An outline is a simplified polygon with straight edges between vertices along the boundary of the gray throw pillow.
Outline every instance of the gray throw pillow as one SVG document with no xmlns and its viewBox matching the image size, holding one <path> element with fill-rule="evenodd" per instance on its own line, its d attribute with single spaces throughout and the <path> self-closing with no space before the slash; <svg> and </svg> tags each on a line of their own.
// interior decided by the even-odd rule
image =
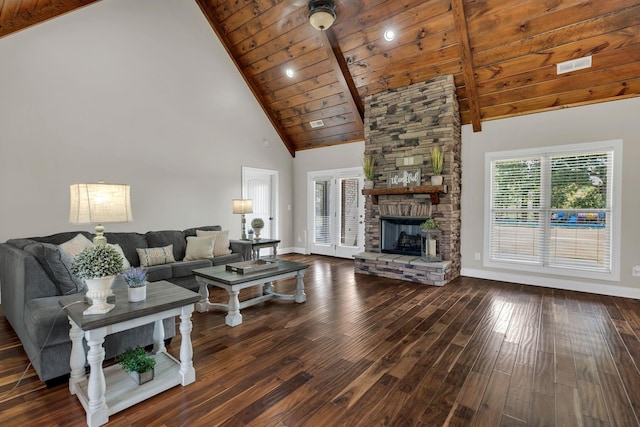
<svg viewBox="0 0 640 427">
<path fill-rule="evenodd" d="M 59 249 L 57 245 L 45 243 L 37 243 L 27 246 L 23 249 L 35 256 L 56 286 L 61 295 L 67 295 L 81 292 L 86 290 L 86 286 L 83 280 L 72 274 L 72 258 L 64 251 Z"/>
</svg>

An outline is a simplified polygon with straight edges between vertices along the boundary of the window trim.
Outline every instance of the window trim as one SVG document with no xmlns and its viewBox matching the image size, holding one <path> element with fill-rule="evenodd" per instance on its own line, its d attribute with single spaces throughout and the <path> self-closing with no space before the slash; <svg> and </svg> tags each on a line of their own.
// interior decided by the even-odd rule
<svg viewBox="0 0 640 427">
<path fill-rule="evenodd" d="M 566 276 L 611 281 L 620 281 L 621 246 L 622 170 L 623 140 L 612 140 L 542 147 L 485 153 L 484 214 L 484 232 L 483 263 L 484 267 L 562 276 Z M 552 155 L 571 153 L 578 151 L 596 151 L 598 150 L 611 150 L 613 154 L 611 207 L 612 211 L 611 250 L 611 269 L 610 273 L 587 271 L 557 267 L 527 265 L 523 263 L 513 263 L 491 260 L 490 255 L 491 214 L 492 162 L 498 160 L 505 160 L 517 157 Z"/>
</svg>

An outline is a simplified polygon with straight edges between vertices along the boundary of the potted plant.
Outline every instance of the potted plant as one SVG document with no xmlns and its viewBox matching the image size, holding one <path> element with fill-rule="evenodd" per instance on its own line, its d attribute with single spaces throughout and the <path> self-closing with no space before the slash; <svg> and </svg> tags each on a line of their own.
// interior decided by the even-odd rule
<svg viewBox="0 0 640 427">
<path fill-rule="evenodd" d="M 137 381 L 139 385 L 146 383 L 154 378 L 154 369 L 156 362 L 155 358 L 148 356 L 145 350 L 139 346 L 133 349 L 128 349 L 123 353 L 119 355 L 115 359 L 129 375 Z"/>
<path fill-rule="evenodd" d="M 91 305 L 83 314 L 104 314 L 116 307 L 112 304 L 107 303 L 107 298 L 111 293 L 111 286 L 116 275 L 120 274 L 123 268 L 123 258 L 113 247 L 106 245 L 93 245 L 82 250 L 74 259 L 72 265 L 72 271 L 74 275 L 84 280 L 88 288 L 86 295 Z"/>
<path fill-rule="evenodd" d="M 251 222 L 251 226 L 254 230 L 255 234 L 255 238 L 257 241 L 260 237 L 260 235 L 261 231 L 264 226 L 264 221 L 260 218 L 254 218 Z"/>
<path fill-rule="evenodd" d="M 437 249 L 441 233 L 438 228 L 438 224 L 436 220 L 431 217 L 420 224 L 421 232 L 421 258 L 428 262 L 441 261 L 442 259 Z"/>
<path fill-rule="evenodd" d="M 134 267 L 124 272 L 123 277 L 128 286 L 128 300 L 131 302 L 137 302 L 146 300 L 147 276 L 147 271 L 141 267 Z"/>
<path fill-rule="evenodd" d="M 436 147 L 431 148 L 431 163 L 433 175 L 431 177 L 431 181 L 432 185 L 442 185 L 443 181 L 442 173 L 443 161 L 443 153 L 438 146 L 434 146 Z"/>
<path fill-rule="evenodd" d="M 375 160 L 372 156 L 368 155 L 363 157 L 363 170 L 365 181 L 365 188 L 373 188 L 374 170 L 375 164 Z"/>
<path fill-rule="evenodd" d="M 420 224 L 420 228 L 423 229 L 437 229 L 438 227 L 437 221 L 433 219 L 433 218 L 429 218 Z"/>
</svg>

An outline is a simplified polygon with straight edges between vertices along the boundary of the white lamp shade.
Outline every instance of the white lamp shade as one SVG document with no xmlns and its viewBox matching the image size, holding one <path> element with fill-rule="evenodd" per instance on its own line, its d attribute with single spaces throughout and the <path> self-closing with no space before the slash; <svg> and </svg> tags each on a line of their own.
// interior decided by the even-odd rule
<svg viewBox="0 0 640 427">
<path fill-rule="evenodd" d="M 88 184 L 72 184 L 70 187 L 70 207 L 69 222 L 75 224 L 97 223 L 96 224 L 119 222 L 129 222 L 133 221 L 130 201 L 130 186 L 122 184 L 90 183 Z"/>
<path fill-rule="evenodd" d="M 316 10 L 318 11 L 313 11 L 309 17 L 310 24 L 317 30 L 325 30 L 329 28 L 334 22 L 336 18 L 335 14 L 330 13 L 329 11 L 321 10 Z"/>
<path fill-rule="evenodd" d="M 253 213 L 252 203 L 252 199 L 234 199 L 232 200 L 233 204 L 233 213 L 236 214 L 244 214 Z"/>
</svg>

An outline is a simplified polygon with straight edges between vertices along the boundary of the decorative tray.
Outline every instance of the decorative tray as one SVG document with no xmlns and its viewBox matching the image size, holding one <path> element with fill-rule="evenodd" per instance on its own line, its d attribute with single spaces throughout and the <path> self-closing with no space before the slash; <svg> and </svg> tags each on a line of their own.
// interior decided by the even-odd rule
<svg viewBox="0 0 640 427">
<path fill-rule="evenodd" d="M 253 260 L 241 262 L 226 264 L 226 270 L 236 272 L 240 274 L 252 273 L 265 270 L 274 269 L 278 267 L 277 261 L 270 261 L 259 259 L 257 260 Z"/>
</svg>

